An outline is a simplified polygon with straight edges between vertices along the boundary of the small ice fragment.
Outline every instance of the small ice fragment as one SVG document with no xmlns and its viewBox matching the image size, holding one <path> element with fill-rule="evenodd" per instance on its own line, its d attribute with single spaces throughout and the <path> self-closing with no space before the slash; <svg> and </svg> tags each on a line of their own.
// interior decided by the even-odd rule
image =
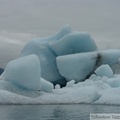
<svg viewBox="0 0 120 120">
<path fill-rule="evenodd" d="M 113 76 L 113 72 L 111 68 L 108 64 L 104 64 L 106 65 L 102 65 L 95 70 L 96 75 L 101 76 L 101 77 L 105 76 L 109 77 L 109 78 Z"/>
</svg>

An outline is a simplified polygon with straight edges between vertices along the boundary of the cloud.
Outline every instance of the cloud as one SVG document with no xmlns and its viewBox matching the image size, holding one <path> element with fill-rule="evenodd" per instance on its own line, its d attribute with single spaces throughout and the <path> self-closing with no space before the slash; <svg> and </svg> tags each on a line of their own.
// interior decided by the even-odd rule
<svg viewBox="0 0 120 120">
<path fill-rule="evenodd" d="M 120 33 L 119 35 L 120 27 L 120 18 L 119 13 L 120 9 L 119 4 L 120 6 L 120 0 L 63 0 L 65 1 L 59 0 L 0 0 L 0 67 L 2 66 L 3 67 L 11 60 L 18 57 L 24 45 L 28 42 L 33 38 L 36 37 L 40 37 L 47 36 L 53 33 L 66 24 L 70 24 L 73 29 L 79 31 L 87 31 L 92 35 L 100 49 L 115 48 L 120 48 Z"/>
<path fill-rule="evenodd" d="M 9 61 L 18 57 L 22 49 L 26 43 L 30 41 L 30 40 L 36 36 L 35 34 L 21 33 L 14 32 L 16 33 L 11 32 L 11 33 L 6 31 L 2 31 L 1 33 L 0 31 L 0 67 L 5 67 L 5 66 Z"/>
</svg>

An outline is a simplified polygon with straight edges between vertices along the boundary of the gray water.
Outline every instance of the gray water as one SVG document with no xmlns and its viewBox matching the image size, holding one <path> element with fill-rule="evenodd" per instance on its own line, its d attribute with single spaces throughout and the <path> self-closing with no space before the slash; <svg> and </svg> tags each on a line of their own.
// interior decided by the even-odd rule
<svg viewBox="0 0 120 120">
<path fill-rule="evenodd" d="M 78 104 L 74 105 L 0 105 L 0 120 L 89 120 L 90 113 L 120 113 L 120 106 L 116 106 L 100 105 L 91 105 Z"/>
</svg>

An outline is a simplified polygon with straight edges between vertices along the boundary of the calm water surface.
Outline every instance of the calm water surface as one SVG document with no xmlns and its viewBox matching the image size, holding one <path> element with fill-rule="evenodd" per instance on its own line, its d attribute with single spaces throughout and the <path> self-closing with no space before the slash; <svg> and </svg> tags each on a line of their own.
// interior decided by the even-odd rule
<svg viewBox="0 0 120 120">
<path fill-rule="evenodd" d="M 84 105 L 78 104 L 76 105 L 0 105 L 0 120 L 89 120 L 89 117 L 90 113 L 120 113 L 120 106 L 115 106 L 97 105 Z"/>
</svg>

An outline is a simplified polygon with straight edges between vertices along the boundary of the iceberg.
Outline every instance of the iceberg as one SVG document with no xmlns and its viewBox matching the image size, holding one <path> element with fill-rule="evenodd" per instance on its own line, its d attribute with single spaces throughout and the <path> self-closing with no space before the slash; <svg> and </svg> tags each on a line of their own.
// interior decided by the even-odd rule
<svg viewBox="0 0 120 120">
<path fill-rule="evenodd" d="M 7 81 L 10 81 L 17 86 L 22 88 L 24 89 L 35 90 L 39 90 L 41 89 L 40 82 L 41 73 L 40 62 L 37 56 L 35 55 L 29 55 L 18 59 L 16 59 L 8 63 L 5 69 L 3 74 L 1 75 L 1 79 L 3 79 Z"/>
<path fill-rule="evenodd" d="M 111 77 L 113 77 L 113 72 L 111 68 L 108 64 L 104 64 L 106 65 L 102 65 L 95 70 L 95 74 L 96 72 L 97 76 L 102 76 L 100 77 L 106 76 L 110 78 Z"/>
<path fill-rule="evenodd" d="M 4 71 L 0 77 L 0 104 L 66 104 L 70 103 L 72 104 L 76 103 L 103 104 L 109 104 L 120 105 L 120 51 L 119 49 L 105 50 L 97 50 L 96 44 L 89 34 L 85 32 L 76 32 L 72 31 L 69 25 L 65 25 L 60 31 L 50 37 L 34 39 L 27 44 L 23 49 L 21 53 L 20 58 L 13 60 L 8 63 Z M 118 72 L 119 74 L 114 74 Z"/>
<path fill-rule="evenodd" d="M 53 41 L 49 43 L 50 48 L 54 51 L 57 56 L 72 54 L 83 52 L 88 52 L 97 50 L 97 48 L 96 44 L 89 34 L 86 32 L 74 32 L 70 33 L 64 36 L 64 37 L 57 41 Z"/>
<path fill-rule="evenodd" d="M 55 84 L 59 83 L 64 85 L 66 82 L 66 80 L 59 74 L 56 64 L 56 56 L 55 54 L 51 49 L 49 45 L 49 42 L 53 41 L 57 41 L 61 38 L 67 34 L 71 32 L 71 29 L 69 25 L 65 25 L 60 31 L 51 36 L 46 38 L 42 38 L 34 39 L 27 44 L 23 49 L 20 56 L 22 57 L 25 56 L 32 54 L 36 54 L 38 57 L 41 64 L 41 70 L 42 68 L 41 74 L 42 78 L 43 78 Z"/>
<path fill-rule="evenodd" d="M 59 56 L 56 58 L 57 65 L 59 72 L 62 76 L 66 78 L 67 81 L 74 80 L 77 82 L 79 82 L 85 80 L 86 77 L 91 74 L 92 71 L 93 73 L 97 59 L 97 55 L 98 56 L 96 52 L 87 52 L 85 53 L 79 53 L 67 55 Z"/>
</svg>

